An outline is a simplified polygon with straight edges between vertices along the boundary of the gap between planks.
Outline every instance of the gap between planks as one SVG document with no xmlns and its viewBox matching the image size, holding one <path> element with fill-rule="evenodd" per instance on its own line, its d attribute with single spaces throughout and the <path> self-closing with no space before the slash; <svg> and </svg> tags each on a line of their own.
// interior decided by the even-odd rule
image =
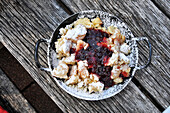
<svg viewBox="0 0 170 113">
<path fill-rule="evenodd" d="M 160 103 L 155 100 L 157 99 L 154 99 L 154 98 L 142 85 L 134 76 L 132 80 L 132 81 L 141 91 L 155 106 L 162 112 L 164 111 L 164 109 L 160 104 Z"/>
<path fill-rule="evenodd" d="M 21 90 L 21 94 L 22 93 L 34 84 L 35 84 L 35 81 L 32 82 L 26 86 L 26 87 Z"/>
<path fill-rule="evenodd" d="M 163 13 L 170 19 L 170 15 L 164 10 L 165 9 L 161 7 L 158 3 L 153 0 L 151 0 L 156 7 Z"/>
<path fill-rule="evenodd" d="M 0 41 L 0 49 L 2 49 L 4 47 L 2 43 Z"/>
</svg>

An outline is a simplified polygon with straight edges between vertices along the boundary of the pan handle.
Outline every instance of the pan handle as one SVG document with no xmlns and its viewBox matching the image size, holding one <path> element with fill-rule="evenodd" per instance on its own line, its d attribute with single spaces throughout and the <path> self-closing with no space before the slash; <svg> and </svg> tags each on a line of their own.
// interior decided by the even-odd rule
<svg viewBox="0 0 170 113">
<path fill-rule="evenodd" d="M 47 71 L 51 72 L 50 71 L 51 69 L 50 68 L 46 68 L 41 65 L 38 58 L 38 50 L 40 43 L 44 42 L 48 43 L 48 40 L 46 39 L 40 39 L 36 42 L 35 46 L 35 50 L 34 55 L 35 62 L 37 66 L 40 70 Z"/>
<path fill-rule="evenodd" d="M 142 69 L 147 67 L 151 62 L 152 51 L 152 47 L 150 42 L 147 37 L 136 37 L 131 40 L 137 41 L 141 41 L 146 40 L 148 44 L 149 48 L 149 55 L 147 63 L 145 65 L 134 67 L 137 69 Z"/>
</svg>

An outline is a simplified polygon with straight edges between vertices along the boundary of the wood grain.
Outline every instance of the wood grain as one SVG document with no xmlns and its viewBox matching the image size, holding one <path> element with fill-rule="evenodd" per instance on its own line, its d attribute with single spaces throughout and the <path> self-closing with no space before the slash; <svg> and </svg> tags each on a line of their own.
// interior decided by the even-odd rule
<svg viewBox="0 0 170 113">
<path fill-rule="evenodd" d="M 165 14 L 169 19 L 170 17 L 170 0 L 152 0 L 152 2 Z"/>
<path fill-rule="evenodd" d="M 170 75 L 170 61 L 169 63 L 170 55 L 170 48 L 169 50 L 170 42 L 170 21 L 151 1 L 145 0 L 134 0 L 136 1 L 126 0 L 127 1 L 121 0 L 118 1 L 114 0 L 110 0 L 106 1 L 100 0 L 93 1 L 87 0 L 76 0 L 70 1 L 66 0 L 62 0 L 63 3 L 66 4 L 71 11 L 76 12 L 83 10 L 95 9 L 100 10 L 106 11 L 115 15 L 125 22 L 129 27 L 132 31 L 134 35 L 138 37 L 143 36 L 144 36 L 148 37 L 153 47 L 152 63 L 151 64 L 148 68 L 138 71 L 138 72 L 135 77 L 144 88 L 155 98 L 156 102 L 160 104 L 163 108 L 167 108 L 169 106 L 170 102 L 170 97 L 169 99 L 170 93 Z M 140 56 L 140 60 L 145 61 L 147 57 L 148 53 L 148 48 L 140 44 L 139 48 L 141 52 L 139 56 Z M 85 4 L 87 5 L 82 5 Z"/>
<path fill-rule="evenodd" d="M 34 109 L 23 96 L 13 84 L 9 79 L 0 68 L 0 82 L 1 80 L 0 85 L 0 97 L 4 100 L 2 101 L 6 101 L 8 102 L 4 103 L 7 106 L 11 106 L 12 108 L 7 109 L 11 112 L 26 113 L 35 113 L 35 110 Z M 4 105 L 2 105 L 4 106 L 6 106 Z"/>
<path fill-rule="evenodd" d="M 96 111 L 105 112 L 155 112 L 160 112 L 155 106 L 139 89 L 132 81 L 122 92 L 111 98 L 100 101 L 92 101 L 94 102 L 89 101 L 81 100 L 71 96 L 58 87 L 52 78 L 49 73 L 39 71 L 35 65 L 33 55 L 35 42 L 40 38 L 49 38 L 57 26 L 64 18 L 69 15 L 59 6 L 55 0 L 29 0 L 25 1 L 21 0 L 3 0 L 0 4 L 2 6 L 0 10 L 1 11 L 0 20 L 0 27 L 1 25 L 0 34 L 0 40 L 2 43 L 21 64 L 41 87 L 52 99 L 60 108 L 63 112 L 98 112 Z M 45 55 L 47 46 L 44 44 L 42 44 L 39 52 L 40 58 L 41 63 L 45 65 L 46 63 L 46 57 Z"/>
</svg>

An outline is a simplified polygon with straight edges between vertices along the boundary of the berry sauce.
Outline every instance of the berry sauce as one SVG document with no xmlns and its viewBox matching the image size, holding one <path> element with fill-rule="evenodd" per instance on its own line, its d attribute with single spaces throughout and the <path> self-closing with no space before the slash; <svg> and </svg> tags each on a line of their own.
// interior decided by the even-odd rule
<svg viewBox="0 0 170 113">
<path fill-rule="evenodd" d="M 78 61 L 82 60 L 87 60 L 88 64 L 88 69 L 89 73 L 97 74 L 100 82 L 104 83 L 105 88 L 110 87 L 114 85 L 113 79 L 111 79 L 111 72 L 112 68 L 109 66 L 105 66 L 107 63 L 109 59 L 112 55 L 113 52 L 107 46 L 107 40 L 105 39 L 109 38 L 109 34 L 101 30 L 95 29 L 88 29 L 85 38 L 82 40 L 84 41 L 89 44 L 89 45 L 86 50 L 83 48 L 77 51 L 76 50 L 76 54 L 75 59 Z"/>
<path fill-rule="evenodd" d="M 71 54 L 75 53 L 76 49 L 75 48 L 71 48 L 70 50 L 70 54 Z"/>
</svg>

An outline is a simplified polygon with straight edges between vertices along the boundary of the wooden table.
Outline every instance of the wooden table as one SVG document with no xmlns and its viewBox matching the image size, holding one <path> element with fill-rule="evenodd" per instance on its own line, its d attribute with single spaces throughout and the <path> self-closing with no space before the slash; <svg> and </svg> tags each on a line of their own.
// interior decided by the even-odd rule
<svg viewBox="0 0 170 113">
<path fill-rule="evenodd" d="M 60 108 L 64 112 L 137 112 L 161 112 L 170 105 L 170 32 L 170 0 L 120 0 L 84 0 L 37 0 L 0 0 L 0 40 L 2 43 L 21 64 L 48 95 Z M 83 10 L 88 10 L 90 9 L 96 9 L 105 11 L 115 15 L 125 22 L 132 31 L 135 36 L 145 36 L 149 38 L 153 48 L 152 61 L 150 66 L 145 69 L 137 71 L 134 78 L 124 90 L 115 96 L 101 101 L 87 101 L 78 99 L 68 94 L 58 87 L 49 73 L 43 72 L 38 70 L 34 62 L 34 49 L 35 43 L 38 39 L 45 38 L 49 39 L 55 29 L 63 19 L 76 12 Z M 45 65 L 47 64 L 46 57 L 46 53 L 47 45 L 42 44 L 40 51 L 40 57 L 41 63 Z M 140 60 L 145 60 L 148 54 L 147 51 L 148 48 L 141 45 L 139 46 L 140 52 Z"/>
</svg>

